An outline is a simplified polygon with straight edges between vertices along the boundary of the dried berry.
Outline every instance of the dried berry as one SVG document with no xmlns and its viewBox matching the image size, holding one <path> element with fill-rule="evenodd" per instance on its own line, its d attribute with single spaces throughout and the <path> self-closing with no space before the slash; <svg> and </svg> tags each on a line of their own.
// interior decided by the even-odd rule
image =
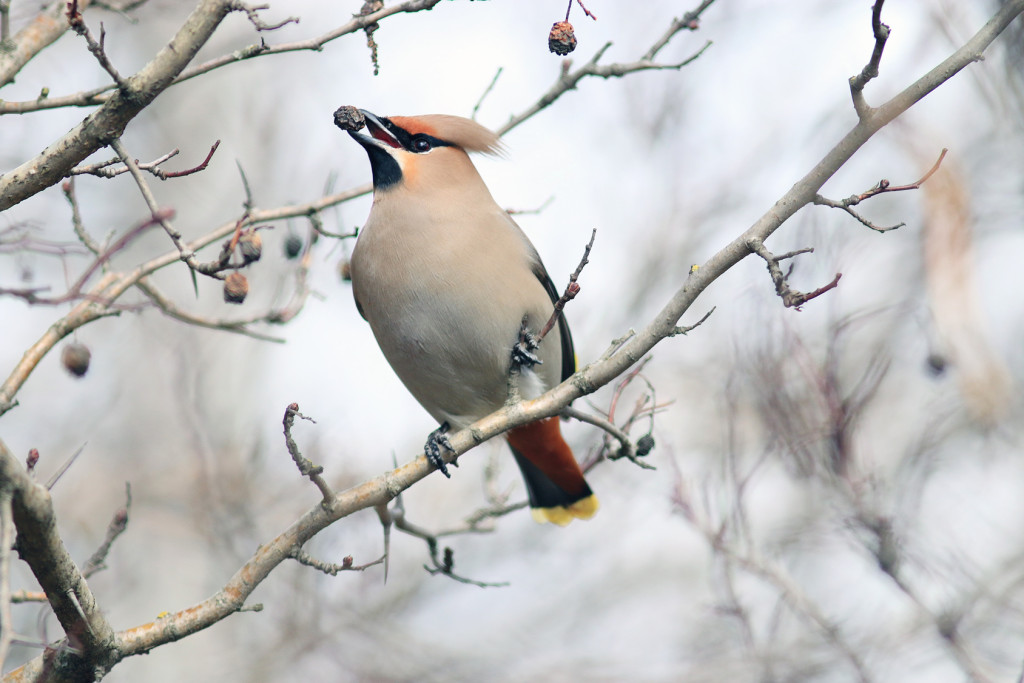
<svg viewBox="0 0 1024 683">
<path fill-rule="evenodd" d="M 66 345 L 62 350 L 61 359 L 64 366 L 70 373 L 77 377 L 81 377 L 85 375 L 89 368 L 91 357 L 91 353 L 85 345 L 77 342 L 73 342 Z"/>
<path fill-rule="evenodd" d="M 935 376 L 940 376 L 945 372 L 947 365 L 947 360 L 944 355 L 937 353 L 932 353 L 928 355 L 926 362 L 928 370 Z"/>
<path fill-rule="evenodd" d="M 252 230 L 248 230 L 241 235 L 238 242 L 239 249 L 245 265 L 259 260 L 262 253 L 262 240 L 259 234 Z"/>
<path fill-rule="evenodd" d="M 236 271 L 229 274 L 225 277 L 223 292 L 225 302 L 240 304 L 245 300 L 249 287 L 246 277 L 242 274 Z"/>
<path fill-rule="evenodd" d="M 364 127 L 365 123 L 365 118 L 359 109 L 350 105 L 345 105 L 337 109 L 334 113 L 334 121 L 336 126 L 345 131 L 357 131 Z"/>
<path fill-rule="evenodd" d="M 549 50 L 556 54 L 564 56 L 574 51 L 577 45 L 577 41 L 572 24 L 567 21 L 562 21 L 554 24 L 549 34 L 548 42 Z"/>
<path fill-rule="evenodd" d="M 351 267 L 350 263 L 348 259 L 343 259 L 339 264 L 339 274 L 342 280 L 346 282 L 351 281 Z"/>
<path fill-rule="evenodd" d="M 286 258 L 290 259 L 294 259 L 301 253 L 303 246 L 303 240 L 297 235 L 293 233 L 286 238 L 284 245 L 284 250 Z"/>
<path fill-rule="evenodd" d="M 655 445 L 655 440 L 651 434 L 647 434 L 639 438 L 636 444 L 636 455 L 639 457 L 643 457 L 649 454 Z"/>
</svg>

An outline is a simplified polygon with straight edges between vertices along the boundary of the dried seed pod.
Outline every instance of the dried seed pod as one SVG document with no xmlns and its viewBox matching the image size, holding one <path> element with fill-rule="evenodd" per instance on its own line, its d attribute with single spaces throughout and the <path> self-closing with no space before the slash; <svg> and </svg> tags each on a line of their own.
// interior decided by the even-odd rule
<svg viewBox="0 0 1024 683">
<path fill-rule="evenodd" d="M 246 277 L 242 274 L 236 271 L 229 274 L 225 277 L 223 292 L 225 302 L 230 303 L 241 304 L 245 300 L 249 287 Z"/>
<path fill-rule="evenodd" d="M 351 267 L 349 259 L 343 259 L 339 264 L 339 274 L 342 280 L 346 282 L 351 281 Z"/>
<path fill-rule="evenodd" d="M 291 233 L 286 239 L 284 245 L 284 251 L 285 255 L 289 260 L 294 259 L 301 253 L 303 246 L 303 241 L 297 234 Z"/>
<path fill-rule="evenodd" d="M 577 45 L 577 41 L 572 24 L 567 21 L 561 21 L 554 24 L 549 34 L 548 43 L 549 50 L 553 53 L 564 56 L 574 51 Z"/>
<path fill-rule="evenodd" d="M 639 457 L 643 457 L 649 454 L 655 445 L 655 440 L 651 434 L 647 434 L 639 438 L 636 444 L 636 455 Z"/>
<path fill-rule="evenodd" d="M 357 131 L 364 127 L 365 123 L 365 118 L 359 109 L 350 105 L 345 105 L 337 109 L 334 113 L 334 121 L 336 126 L 345 131 Z"/>
<path fill-rule="evenodd" d="M 77 377 L 81 377 L 85 375 L 89 368 L 91 357 L 91 353 L 85 345 L 77 342 L 73 342 L 64 346 L 61 355 L 61 359 L 64 366 L 70 373 Z"/>
<path fill-rule="evenodd" d="M 253 230 L 247 230 L 240 236 L 238 244 L 243 260 L 246 265 L 259 260 L 262 253 L 262 240 L 259 234 Z"/>
</svg>

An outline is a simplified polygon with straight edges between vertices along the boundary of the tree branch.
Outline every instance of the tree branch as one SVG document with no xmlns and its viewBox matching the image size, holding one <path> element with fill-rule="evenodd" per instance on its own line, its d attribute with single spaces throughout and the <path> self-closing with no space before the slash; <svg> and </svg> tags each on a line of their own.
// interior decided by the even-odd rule
<svg viewBox="0 0 1024 683">
<path fill-rule="evenodd" d="M 105 672 L 120 659 L 115 643 L 114 632 L 99 608 L 84 577 L 67 551 L 56 528 L 55 516 L 49 491 L 32 480 L 4 443 L 0 441 L 0 481 L 8 482 L 13 492 L 13 516 L 17 534 L 16 546 L 20 557 L 27 563 L 46 594 L 52 608 L 66 634 L 69 647 L 49 651 L 44 655 L 52 667 L 73 670 L 87 662 L 87 668 Z"/>
<path fill-rule="evenodd" d="M 4 382 L 0 386 L 0 416 L 16 405 L 15 396 L 41 359 L 62 339 L 79 327 L 112 313 L 111 308 L 126 291 L 156 271 L 180 261 L 180 253 L 175 250 L 140 265 L 126 273 L 106 273 L 71 311 L 51 325 L 43 335 L 29 348 Z M 368 184 L 320 198 L 312 202 L 262 210 L 251 210 L 242 225 L 250 225 L 301 216 L 311 217 L 327 208 L 369 193 L 373 187 Z M 238 228 L 238 221 L 231 221 L 186 245 L 189 250 L 195 252 L 235 232 Z M 285 321 L 296 312 L 298 303 L 293 303 L 269 322 Z M 307 285 L 303 284 L 303 291 L 308 293 Z"/>
<path fill-rule="evenodd" d="M 0 176 L 0 212 L 53 185 L 69 174 L 72 168 L 94 152 L 110 143 L 121 135 L 130 121 L 168 87 L 188 64 L 232 8 L 231 0 L 202 0 L 168 44 L 142 70 L 125 80 L 124 86 L 115 91 L 103 105 L 33 159 Z"/>
<path fill-rule="evenodd" d="M 51 4 L 37 14 L 35 18 L 4 45 L 4 49 L 0 49 L 0 88 L 12 82 L 21 69 L 43 49 L 59 39 L 70 27 L 66 18 L 67 0 L 54 0 Z M 85 10 L 90 0 L 80 0 L 78 6 L 80 10 Z"/>
</svg>

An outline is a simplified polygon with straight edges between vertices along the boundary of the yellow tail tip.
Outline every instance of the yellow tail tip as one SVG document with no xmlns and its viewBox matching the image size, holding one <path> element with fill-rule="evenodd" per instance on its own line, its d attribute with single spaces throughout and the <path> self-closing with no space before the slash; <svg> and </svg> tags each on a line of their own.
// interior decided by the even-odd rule
<svg viewBox="0 0 1024 683">
<path fill-rule="evenodd" d="M 534 520 L 539 523 L 551 523 L 561 526 L 565 526 L 575 519 L 589 519 L 598 511 L 599 503 L 595 494 L 567 506 L 563 506 L 547 508 L 532 508 L 531 513 Z"/>
</svg>

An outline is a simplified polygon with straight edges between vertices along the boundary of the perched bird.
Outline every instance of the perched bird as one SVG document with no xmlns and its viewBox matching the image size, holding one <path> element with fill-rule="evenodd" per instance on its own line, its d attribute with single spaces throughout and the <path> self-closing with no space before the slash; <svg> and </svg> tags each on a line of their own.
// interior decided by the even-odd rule
<svg viewBox="0 0 1024 683">
<path fill-rule="evenodd" d="M 461 429 L 505 405 L 515 349 L 519 365 L 518 385 L 523 398 L 534 398 L 572 374 L 576 368 L 572 340 L 563 316 L 535 350 L 521 347 L 521 329 L 537 333 L 550 317 L 558 294 L 533 245 L 504 209 L 496 204 L 467 153 L 499 154 L 502 149 L 497 135 L 472 120 L 444 115 L 384 118 L 362 110 L 367 132 L 347 131 L 367 151 L 375 187 L 372 208 L 351 256 L 351 278 L 357 309 L 368 322 L 390 366 L 421 405 L 442 425 L 429 438 L 425 449 L 432 463 L 448 475 L 440 453 L 448 428 Z M 564 525 L 576 518 L 589 519 L 599 506 L 561 432 L 557 416 L 509 430 L 507 438 L 523 475 L 534 519 Z"/>
</svg>

